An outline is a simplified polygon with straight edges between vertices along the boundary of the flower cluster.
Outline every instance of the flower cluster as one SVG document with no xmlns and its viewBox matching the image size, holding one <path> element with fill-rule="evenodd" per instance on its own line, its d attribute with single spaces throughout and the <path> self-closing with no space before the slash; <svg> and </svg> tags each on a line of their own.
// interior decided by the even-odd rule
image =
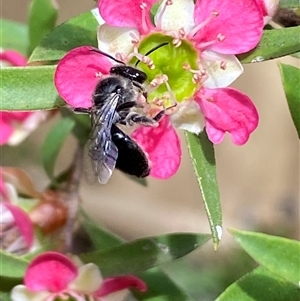
<svg viewBox="0 0 300 301">
<path fill-rule="evenodd" d="M 11 295 L 12 301 L 53 301 L 58 299 L 63 300 L 67 300 L 86 301 L 84 300 L 96 301 L 123 300 L 127 292 L 126 290 L 131 288 L 136 289 L 142 292 L 146 290 L 146 284 L 141 280 L 135 276 L 129 275 L 114 277 L 103 279 L 97 266 L 92 263 L 82 265 L 78 267 L 75 263 L 66 256 L 60 253 L 54 252 L 46 252 L 38 256 L 32 260 L 27 269 L 24 278 L 24 285 L 18 285 L 13 288 Z"/>
<path fill-rule="evenodd" d="M 158 178 L 166 179 L 175 173 L 179 167 L 181 155 L 180 142 L 174 127 L 187 130 L 197 134 L 205 127 L 209 138 L 213 143 L 220 143 L 224 138 L 225 132 L 229 133 L 234 143 L 240 145 L 245 144 L 258 124 L 258 112 L 248 96 L 233 88 L 228 87 L 244 70 L 235 55 L 249 51 L 255 47 L 261 38 L 266 10 L 261 1 L 249 0 L 240 1 L 222 0 L 199 0 L 195 2 L 191 0 L 128 0 L 125 6 L 122 0 L 101 0 L 98 5 L 100 26 L 98 32 L 98 44 L 100 49 L 127 64 L 134 64 L 140 61 L 139 66 L 147 75 L 148 102 L 151 108 L 147 112 L 151 117 L 160 110 L 166 110 L 166 114 L 160 122 L 158 127 L 141 127 L 134 131 L 132 136 L 148 154 L 152 164 L 151 175 Z M 89 108 L 92 104 L 92 94 L 99 79 L 109 74 L 114 62 L 103 55 L 90 51 L 91 47 L 83 46 L 70 51 L 59 63 L 55 75 L 55 84 L 59 93 L 71 107 Z M 145 56 L 150 50 L 151 54 Z"/>
<path fill-rule="evenodd" d="M 27 213 L 20 208 L 16 205 L 17 201 L 17 194 L 16 190 L 13 185 L 5 182 L 3 178 L 2 168 L 0 168 L 0 249 L 4 250 L 9 253 L 20 255 L 28 252 L 32 248 L 34 240 L 34 236 L 33 225 Z"/>
</svg>

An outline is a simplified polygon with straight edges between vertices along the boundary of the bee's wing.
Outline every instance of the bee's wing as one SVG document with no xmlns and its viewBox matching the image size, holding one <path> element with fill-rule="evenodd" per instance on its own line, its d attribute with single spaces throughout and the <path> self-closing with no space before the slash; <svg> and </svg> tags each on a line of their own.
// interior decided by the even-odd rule
<svg viewBox="0 0 300 301">
<path fill-rule="evenodd" d="M 91 134 L 88 147 L 89 149 L 89 155 L 91 159 L 92 168 L 98 180 L 102 184 L 106 184 L 110 177 L 115 167 L 116 162 L 118 155 L 118 150 L 115 144 L 113 143 L 111 135 L 111 127 L 115 121 L 116 109 L 119 99 L 119 95 L 115 95 L 108 99 L 99 110 L 93 110 L 91 114 L 92 126 Z"/>
</svg>

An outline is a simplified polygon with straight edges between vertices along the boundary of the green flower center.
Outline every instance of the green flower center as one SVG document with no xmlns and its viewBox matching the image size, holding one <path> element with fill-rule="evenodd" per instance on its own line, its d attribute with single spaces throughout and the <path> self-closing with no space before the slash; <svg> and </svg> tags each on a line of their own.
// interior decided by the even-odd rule
<svg viewBox="0 0 300 301">
<path fill-rule="evenodd" d="M 149 54 L 148 57 L 153 61 L 155 68 L 151 70 L 146 64 L 140 63 L 138 64 L 138 68 L 145 72 L 148 77 L 147 84 L 150 84 L 152 80 L 160 76 L 165 75 L 168 77 L 168 83 L 175 97 L 177 102 L 181 102 L 192 97 L 199 84 L 195 83 L 193 80 L 193 73 L 185 69 L 184 66 L 188 65 L 192 69 L 197 70 L 198 66 L 197 61 L 198 55 L 192 44 L 185 40 L 183 40 L 180 46 L 175 47 L 172 42 L 174 38 L 160 33 L 155 33 L 142 40 L 139 46 L 139 53 L 144 54 L 157 46 L 167 42 L 168 44 L 161 47 Z M 166 97 L 168 98 L 169 93 L 166 84 L 162 83 L 148 95 L 150 103 L 155 97 L 161 99 Z"/>
</svg>

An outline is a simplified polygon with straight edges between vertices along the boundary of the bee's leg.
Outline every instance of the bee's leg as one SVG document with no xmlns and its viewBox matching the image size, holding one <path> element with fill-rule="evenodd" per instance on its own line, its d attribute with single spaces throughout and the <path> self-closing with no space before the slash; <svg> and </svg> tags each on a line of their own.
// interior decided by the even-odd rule
<svg viewBox="0 0 300 301">
<path fill-rule="evenodd" d="M 77 113 L 84 113 L 89 114 L 91 110 L 90 108 L 86 108 L 76 107 L 78 108 L 74 108 L 73 111 Z"/>
<path fill-rule="evenodd" d="M 157 121 L 152 118 L 142 115 L 139 114 L 135 112 L 129 112 L 126 117 L 125 120 L 126 124 L 131 125 L 135 124 L 133 123 L 138 123 L 143 125 L 146 126 L 152 126 L 157 125 Z"/>
<path fill-rule="evenodd" d="M 167 108 L 162 110 L 156 114 L 153 118 L 153 120 L 157 121 L 158 123 L 164 115 L 166 111 L 171 109 L 177 106 L 177 103 L 175 103 L 175 104 Z"/>
</svg>

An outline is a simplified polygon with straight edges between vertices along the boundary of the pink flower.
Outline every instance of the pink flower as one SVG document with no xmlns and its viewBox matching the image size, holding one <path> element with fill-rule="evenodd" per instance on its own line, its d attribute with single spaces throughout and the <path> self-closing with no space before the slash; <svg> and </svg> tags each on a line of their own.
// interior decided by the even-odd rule
<svg viewBox="0 0 300 301">
<path fill-rule="evenodd" d="M 20 208 L 16 205 L 17 201 L 17 193 L 15 187 L 11 184 L 4 181 L 2 172 L 2 168 L 0 168 L 0 249 L 1 249 L 8 253 L 12 253 L 16 255 L 21 255 L 29 252 L 29 250 L 33 247 L 34 237 L 34 232 L 33 225 L 27 213 Z"/>
<path fill-rule="evenodd" d="M 0 125 L 1 129 L 0 142 L 0 146 L 5 144 L 14 145 L 18 144 L 21 142 L 37 127 L 39 123 L 45 120 L 48 113 L 46 112 L 28 112 L 22 111 L 10 112 L 0 111 Z M 21 54 L 13 50 L 6 50 L 0 52 L 0 62 L 5 65 L 20 66 L 25 66 L 27 59 Z"/>
<path fill-rule="evenodd" d="M 17 255 L 21 255 L 27 253 L 31 248 L 33 244 L 33 240 L 34 236 L 33 227 L 32 223 L 27 214 L 27 213 L 18 207 L 8 202 L 1 201 L 0 204 L 0 248 L 8 253 L 12 253 Z"/>
<path fill-rule="evenodd" d="M 228 0 L 196 1 L 190 0 L 164 1 L 160 4 L 154 0 L 130 0 L 125 3 L 120 0 L 113 1 L 101 0 L 98 5 L 100 14 L 106 23 L 99 26 L 98 37 L 99 49 L 127 63 L 133 64 L 140 59 L 139 67 L 148 75 L 148 101 L 156 110 L 165 109 L 178 104 L 175 108 L 166 111 L 166 115 L 156 128 L 139 127 L 131 136 L 146 150 L 152 163 L 151 175 L 158 178 L 167 179 L 176 172 L 180 164 L 181 150 L 179 140 L 173 126 L 198 134 L 205 125 L 210 140 L 214 143 L 221 143 L 226 132 L 230 134 L 234 143 L 238 145 L 245 144 L 258 124 L 258 115 L 254 105 L 246 95 L 232 88 L 227 88 L 244 70 L 234 55 L 249 51 L 257 45 L 262 34 L 263 24 L 263 16 L 261 8 L 255 0 L 246 0 L 239 2 Z M 108 74 L 113 63 L 106 57 L 91 51 L 89 47 L 80 47 L 68 53 L 59 63 L 55 77 L 55 83 L 59 93 L 71 107 L 90 107 L 92 103 L 91 96 L 100 77 Z M 153 24 L 150 17 L 150 11 L 155 4 L 159 4 Z M 167 42 L 168 44 L 145 56 L 148 51 Z M 202 115 L 205 119 L 204 125 Z"/>
<path fill-rule="evenodd" d="M 51 301 L 60 298 L 63 300 L 68 300 L 73 297 L 74 300 L 83 301 L 87 298 L 91 301 L 103 301 L 108 300 L 111 293 L 122 292 L 122 295 L 117 295 L 120 297 L 113 300 L 123 300 L 124 295 L 122 291 L 126 289 L 133 288 L 142 291 L 146 291 L 146 284 L 138 278 L 130 275 L 102 279 L 99 269 L 95 264 L 91 263 L 78 267 L 65 255 L 55 252 L 46 252 L 36 257 L 29 265 L 26 271 L 24 279 L 24 285 L 18 285 L 13 288 L 11 296 L 13 301 Z"/>
</svg>

